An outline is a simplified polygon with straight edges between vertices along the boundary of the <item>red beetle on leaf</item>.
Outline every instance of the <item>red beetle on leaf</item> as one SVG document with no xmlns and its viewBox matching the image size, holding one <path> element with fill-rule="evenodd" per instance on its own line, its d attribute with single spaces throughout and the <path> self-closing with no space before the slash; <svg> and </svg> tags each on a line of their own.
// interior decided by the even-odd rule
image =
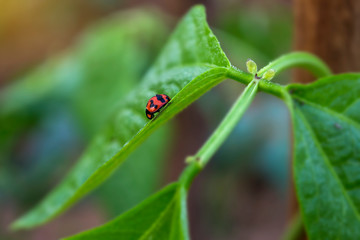
<svg viewBox="0 0 360 240">
<path fill-rule="evenodd" d="M 150 98 L 146 106 L 146 115 L 148 119 L 152 119 L 154 115 L 154 113 L 158 112 L 162 108 L 171 100 L 170 97 L 164 94 L 156 94 L 156 95 Z"/>
</svg>

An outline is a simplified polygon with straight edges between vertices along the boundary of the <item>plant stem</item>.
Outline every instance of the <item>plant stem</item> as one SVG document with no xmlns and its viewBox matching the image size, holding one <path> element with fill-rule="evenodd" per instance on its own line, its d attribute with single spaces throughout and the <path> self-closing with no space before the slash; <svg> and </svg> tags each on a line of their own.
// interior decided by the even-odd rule
<svg viewBox="0 0 360 240">
<path fill-rule="evenodd" d="M 210 159 L 230 134 L 251 103 L 254 98 L 258 88 L 259 80 L 253 79 L 248 85 L 240 96 L 236 101 L 220 124 L 197 153 L 196 155 L 187 158 L 187 162 L 191 162 L 192 163 L 188 166 L 180 177 L 180 181 L 188 188 L 193 179 L 201 170 L 208 162 Z"/>
<path fill-rule="evenodd" d="M 301 236 L 303 229 L 303 223 L 300 214 L 298 214 L 291 222 L 290 226 L 287 229 L 283 237 L 282 236 L 282 240 L 297 240 Z"/>
<path fill-rule="evenodd" d="M 191 162 L 181 175 L 179 181 L 188 189 L 193 179 L 207 163 L 214 154 L 229 135 L 251 103 L 258 89 L 270 93 L 286 100 L 288 95 L 284 86 L 265 80 L 254 79 L 254 75 L 242 71 L 234 67 L 228 68 L 227 77 L 248 85 L 215 131 L 201 148 L 196 155 L 187 158 L 187 162 Z M 258 71 L 257 76 L 261 78 L 263 74 L 270 69 L 274 69 L 277 73 L 293 67 L 298 67 L 305 68 L 318 77 L 323 77 L 331 74 L 329 68 L 317 57 L 311 54 L 303 52 L 295 52 L 293 53 L 287 54 L 270 63 L 262 69 Z"/>
<path fill-rule="evenodd" d="M 254 75 L 250 74 L 251 73 L 244 72 L 241 70 L 233 66 L 230 67 L 227 73 L 227 77 L 229 77 L 231 79 L 235 80 L 244 84 L 248 84 L 254 79 Z"/>
<path fill-rule="evenodd" d="M 259 80 L 259 89 L 265 92 L 272 94 L 281 98 L 283 97 L 283 93 L 284 87 L 276 83 L 270 81 L 264 80 Z M 241 71 L 234 67 L 232 67 L 227 73 L 227 77 L 229 77 L 229 78 L 240 82 L 246 84 L 250 83 L 252 81 L 248 79 L 250 78 L 254 78 L 255 77 L 250 74 L 250 76 L 245 75 L 244 72 Z"/>
<path fill-rule="evenodd" d="M 274 69 L 278 73 L 290 68 L 297 67 L 303 68 L 309 71 L 317 77 L 324 77 L 332 74 L 330 70 L 324 62 L 314 55 L 304 52 L 295 52 L 287 54 L 280 57 L 274 61 L 269 63 L 269 64 L 258 71 L 258 76 L 261 77 L 266 71 L 270 69 Z"/>
<path fill-rule="evenodd" d="M 294 52 L 282 56 L 267 65 L 257 72 L 257 76 L 261 78 L 264 73 L 270 69 L 274 69 L 277 74 L 281 72 L 290 68 L 297 67 L 303 68 L 311 72 L 317 77 L 324 77 L 332 74 L 327 66 L 320 59 L 313 55 L 308 53 L 302 52 Z M 284 93 L 286 92 L 283 86 L 273 82 L 264 80 L 260 80 L 259 85 L 260 90 L 274 95 L 279 97 L 285 99 Z M 227 76 L 232 79 L 238 81 L 242 83 L 247 84 L 251 81 L 249 74 L 241 71 L 234 67 L 231 67 L 228 72 Z"/>
</svg>

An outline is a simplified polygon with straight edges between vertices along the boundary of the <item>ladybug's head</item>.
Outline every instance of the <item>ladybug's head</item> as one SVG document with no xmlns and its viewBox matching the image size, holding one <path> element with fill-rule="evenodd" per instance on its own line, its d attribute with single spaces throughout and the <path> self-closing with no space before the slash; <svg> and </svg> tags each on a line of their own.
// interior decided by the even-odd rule
<svg viewBox="0 0 360 240">
<path fill-rule="evenodd" d="M 146 115 L 148 119 L 152 119 L 153 118 L 153 114 L 151 113 L 146 109 Z"/>
</svg>

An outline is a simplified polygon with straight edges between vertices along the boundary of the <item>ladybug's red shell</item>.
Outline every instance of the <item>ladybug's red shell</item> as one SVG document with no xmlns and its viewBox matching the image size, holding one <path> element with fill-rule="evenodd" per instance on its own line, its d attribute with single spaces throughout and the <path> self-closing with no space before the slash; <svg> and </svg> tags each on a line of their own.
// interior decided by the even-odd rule
<svg viewBox="0 0 360 240">
<path fill-rule="evenodd" d="M 170 101 L 170 97 L 164 94 L 156 94 L 156 95 L 150 98 L 146 106 L 146 115 L 148 119 L 152 119 L 154 114 L 155 113 L 157 112 L 163 107 Z"/>
</svg>

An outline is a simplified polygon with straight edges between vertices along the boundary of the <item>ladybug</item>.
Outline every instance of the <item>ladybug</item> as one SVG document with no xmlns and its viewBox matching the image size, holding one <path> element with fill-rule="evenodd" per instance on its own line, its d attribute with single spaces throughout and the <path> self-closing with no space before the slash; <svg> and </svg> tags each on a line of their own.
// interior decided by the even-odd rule
<svg viewBox="0 0 360 240">
<path fill-rule="evenodd" d="M 156 95 L 150 98 L 146 106 L 146 115 L 148 119 L 152 119 L 155 113 L 157 112 L 162 108 L 170 101 L 170 97 L 164 94 L 156 94 Z"/>
</svg>

